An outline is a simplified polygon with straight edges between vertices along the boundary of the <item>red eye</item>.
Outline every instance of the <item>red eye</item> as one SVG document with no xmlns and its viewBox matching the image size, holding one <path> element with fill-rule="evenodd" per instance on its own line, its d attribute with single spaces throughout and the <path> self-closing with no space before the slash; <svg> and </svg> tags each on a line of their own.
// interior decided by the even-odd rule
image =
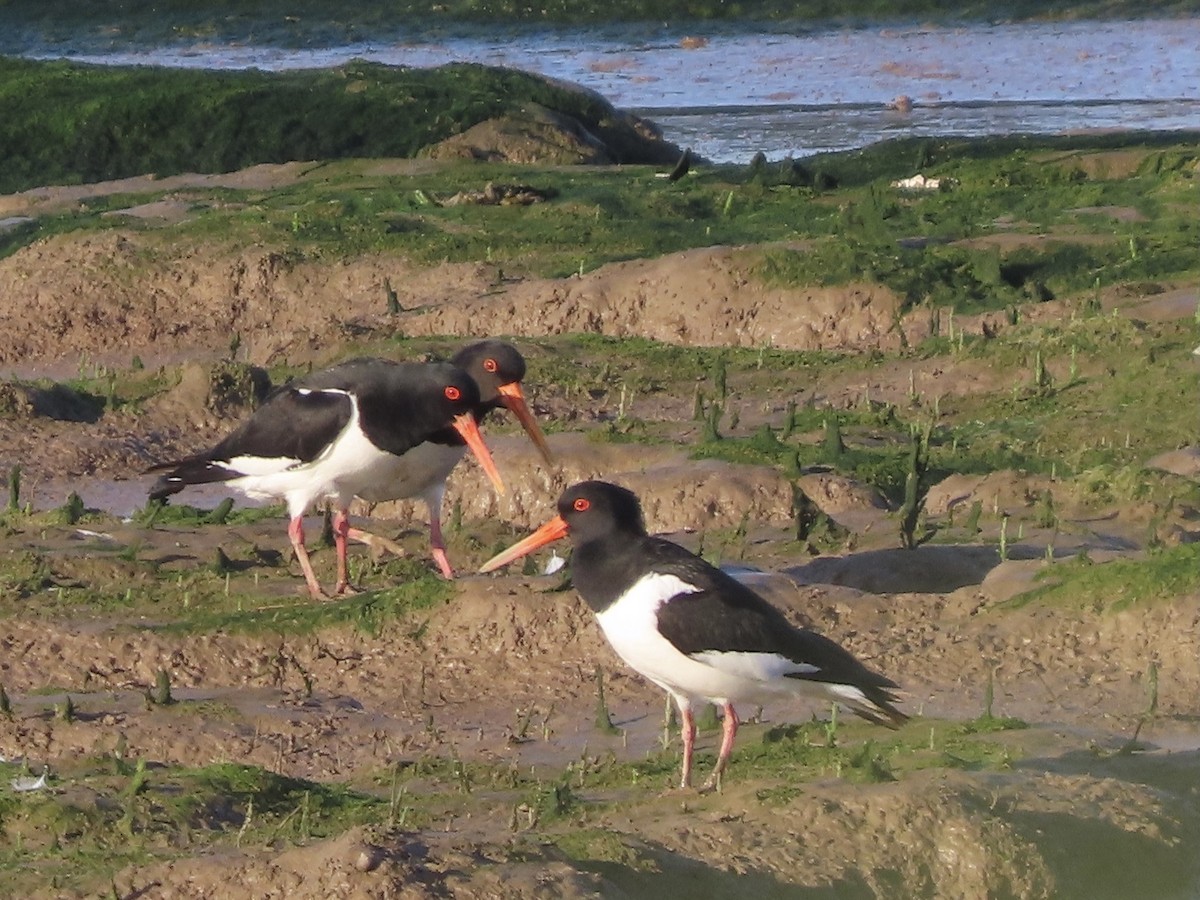
<svg viewBox="0 0 1200 900">
<path fill-rule="evenodd" d="M 485 360 L 483 366 L 486 371 L 490 373 L 495 373 L 498 369 L 498 364 L 495 359 L 490 358 Z"/>
<path fill-rule="evenodd" d="M 586 511 L 590 506 L 590 501 L 585 498 L 579 498 L 574 501 L 573 506 L 574 510 L 581 512 Z"/>
<path fill-rule="evenodd" d="M 451 401 L 458 401 L 461 396 L 461 392 L 456 386 L 445 386 L 444 393 L 445 397 Z"/>
</svg>

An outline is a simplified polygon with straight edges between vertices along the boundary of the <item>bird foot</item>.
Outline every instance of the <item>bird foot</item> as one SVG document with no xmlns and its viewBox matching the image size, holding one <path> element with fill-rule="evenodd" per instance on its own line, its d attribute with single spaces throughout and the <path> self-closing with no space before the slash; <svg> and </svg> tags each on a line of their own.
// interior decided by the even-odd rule
<svg viewBox="0 0 1200 900">
<path fill-rule="evenodd" d="M 713 773 L 697 791 L 702 795 L 714 792 L 719 794 L 722 793 L 722 773 Z"/>
</svg>

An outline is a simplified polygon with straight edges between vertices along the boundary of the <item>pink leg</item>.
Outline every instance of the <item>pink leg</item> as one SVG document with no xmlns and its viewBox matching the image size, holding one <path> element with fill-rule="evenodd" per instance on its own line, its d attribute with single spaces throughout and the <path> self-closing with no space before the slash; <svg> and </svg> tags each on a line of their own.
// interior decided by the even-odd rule
<svg viewBox="0 0 1200 900">
<path fill-rule="evenodd" d="M 693 713 L 690 707 L 681 707 L 681 734 L 683 742 L 683 753 L 682 772 L 680 788 L 690 788 L 696 733 L 696 726 Z"/>
<path fill-rule="evenodd" d="M 357 590 L 350 586 L 348 576 L 347 542 L 350 531 L 349 522 L 349 515 L 347 509 L 338 509 L 335 513 L 333 521 L 333 528 L 337 561 L 337 581 L 334 594 L 340 595 L 357 593 Z"/>
<path fill-rule="evenodd" d="M 439 567 L 442 575 L 448 580 L 454 580 L 454 574 L 447 557 L 441 528 L 440 515 L 440 501 L 436 506 L 432 503 L 429 504 L 430 524 L 430 538 L 432 550 L 432 557 Z"/>
<path fill-rule="evenodd" d="M 732 704 L 728 702 L 724 705 L 723 734 L 716 766 L 712 774 L 706 782 L 703 789 L 707 791 L 714 789 L 720 791 L 722 776 L 730 758 L 739 722 L 736 712 Z"/>
<path fill-rule="evenodd" d="M 292 517 L 289 523 L 288 532 L 289 539 L 297 557 L 312 597 L 320 599 L 326 596 L 319 583 L 314 573 L 305 543 L 303 523 L 303 515 Z"/>
</svg>

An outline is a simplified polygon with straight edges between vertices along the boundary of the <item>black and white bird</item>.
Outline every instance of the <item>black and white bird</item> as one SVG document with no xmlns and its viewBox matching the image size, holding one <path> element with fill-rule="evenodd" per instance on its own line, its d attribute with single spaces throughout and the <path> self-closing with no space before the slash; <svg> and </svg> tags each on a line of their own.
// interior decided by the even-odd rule
<svg viewBox="0 0 1200 900">
<path fill-rule="evenodd" d="M 150 491 L 151 499 L 162 499 L 194 484 L 223 483 L 255 499 L 284 499 L 290 518 L 288 534 L 312 596 L 325 596 L 314 573 L 304 540 L 303 516 L 314 502 L 327 498 L 333 502 L 337 572 L 336 595 L 350 592 L 346 554 L 350 500 L 376 484 L 393 479 L 409 454 L 433 436 L 452 429 L 475 454 L 499 493 L 504 491 L 502 480 L 480 435 L 474 413 L 480 402 L 476 382 L 460 368 L 448 363 L 396 363 L 377 361 L 336 386 L 287 385 L 273 393 L 240 427 L 208 451 L 150 468 L 163 473 Z"/>
<path fill-rule="evenodd" d="M 427 437 L 423 443 L 409 451 L 387 474 L 378 478 L 358 492 L 358 496 L 369 503 L 420 497 L 428 507 L 432 556 L 445 578 L 453 579 L 453 571 L 447 557 L 441 525 L 441 510 L 448 477 L 468 449 L 464 439 L 457 430 L 447 427 Z M 543 434 L 529 409 L 521 386 L 527 368 L 524 358 L 511 343 L 489 339 L 468 344 L 455 354 L 450 361 L 471 376 L 478 388 L 479 400 L 472 411 L 477 424 L 481 424 L 490 411 L 504 407 L 513 412 L 545 460 L 551 462 L 552 456 Z M 379 367 L 393 365 L 380 359 L 354 359 L 307 376 L 294 384 L 309 388 L 348 388 Z M 349 528 L 348 537 L 376 548 L 383 548 L 400 555 L 404 550 L 391 540 L 356 528 Z"/>
<path fill-rule="evenodd" d="M 567 488 L 557 503 L 558 515 L 522 541 L 485 563 L 481 571 L 491 571 L 568 534 L 574 547 L 571 563 L 574 585 L 593 611 L 608 641 L 626 663 L 670 694 L 678 706 L 682 721 L 683 755 L 681 787 L 690 785 L 695 736 L 694 704 L 704 700 L 724 707 L 723 735 L 716 766 L 704 789 L 718 788 L 731 753 L 739 721 L 733 704 L 741 702 L 760 703 L 774 695 L 806 695 L 836 701 L 869 721 L 896 728 L 908 717 L 894 706 L 898 684 L 865 666 L 840 645 L 815 632 L 792 625 L 782 613 L 746 586 L 676 544 L 647 534 L 639 501 L 632 492 L 604 481 L 585 481 Z"/>
</svg>

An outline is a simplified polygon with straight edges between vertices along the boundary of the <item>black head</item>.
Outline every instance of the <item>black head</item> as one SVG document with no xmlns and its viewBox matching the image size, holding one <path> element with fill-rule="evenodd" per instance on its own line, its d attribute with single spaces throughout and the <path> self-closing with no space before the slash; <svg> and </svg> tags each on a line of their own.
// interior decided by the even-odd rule
<svg viewBox="0 0 1200 900">
<path fill-rule="evenodd" d="M 420 399 L 420 414 L 432 431 L 443 428 L 464 414 L 471 412 L 480 405 L 480 392 L 475 380 L 460 367 L 449 363 L 417 364 L 420 369 L 416 394 Z"/>
<path fill-rule="evenodd" d="M 602 481 L 584 481 L 569 487 L 560 497 L 557 504 L 557 511 L 568 527 L 573 543 L 580 544 L 594 538 L 616 533 L 643 535 L 647 533 L 639 500 L 633 492 L 625 488 Z"/>
<path fill-rule="evenodd" d="M 501 386 L 520 383 L 526 375 L 525 359 L 513 345 L 503 341 L 489 339 L 469 344 L 457 352 L 451 361 L 467 372 L 478 383 L 481 405 L 488 410 L 505 406 L 500 391 Z"/>
</svg>

